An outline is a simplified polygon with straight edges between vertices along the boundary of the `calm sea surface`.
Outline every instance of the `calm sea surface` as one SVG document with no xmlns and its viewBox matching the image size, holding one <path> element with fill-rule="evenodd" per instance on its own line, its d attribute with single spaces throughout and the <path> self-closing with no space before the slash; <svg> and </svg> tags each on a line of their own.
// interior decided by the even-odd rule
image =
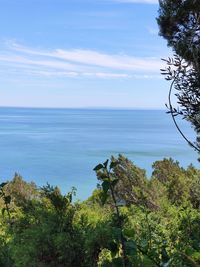
<svg viewBox="0 0 200 267">
<path fill-rule="evenodd" d="M 1 181 L 11 179 L 16 171 L 19 173 L 28 181 L 32 180 L 39 185 L 44 185 L 48 182 L 51 184 L 60 186 L 65 194 L 73 185 L 78 189 L 77 194 L 78 198 L 83 199 L 89 196 L 92 191 L 95 187 L 97 182 L 93 168 L 97 164 L 104 161 L 112 155 L 116 155 L 122 153 L 132 160 L 139 166 L 146 169 L 150 177 L 152 163 L 165 157 L 172 157 L 180 162 L 180 165 L 186 166 L 192 163 L 198 167 L 197 154 L 184 141 L 177 132 L 169 116 L 164 111 L 134 110 L 101 110 L 67 109 L 43 109 L 9 108 L 0 108 L 0 177 Z M 180 125 L 186 135 L 194 141 L 194 136 L 193 132 L 189 125 L 184 121 L 180 121 Z"/>
</svg>

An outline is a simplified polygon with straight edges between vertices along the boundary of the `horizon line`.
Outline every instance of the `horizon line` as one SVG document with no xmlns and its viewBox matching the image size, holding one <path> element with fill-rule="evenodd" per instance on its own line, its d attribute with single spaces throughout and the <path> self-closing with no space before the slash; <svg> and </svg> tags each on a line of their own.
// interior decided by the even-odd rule
<svg viewBox="0 0 200 267">
<path fill-rule="evenodd" d="M 4 106 L 0 105 L 0 108 L 8 108 L 25 109 L 72 109 L 70 110 L 74 109 L 91 110 L 165 110 L 165 108 L 157 107 L 115 107 L 109 106 L 103 107 L 99 106 L 95 107 L 97 106 L 92 107 L 92 106 L 68 107 L 54 107 L 50 106 L 46 107 L 30 106 L 10 106 L 8 105 Z"/>
</svg>

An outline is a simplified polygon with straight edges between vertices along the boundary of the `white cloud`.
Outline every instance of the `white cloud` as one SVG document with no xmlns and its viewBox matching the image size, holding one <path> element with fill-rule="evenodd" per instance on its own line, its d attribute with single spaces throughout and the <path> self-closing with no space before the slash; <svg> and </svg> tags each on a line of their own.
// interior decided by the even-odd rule
<svg viewBox="0 0 200 267">
<path fill-rule="evenodd" d="M 95 73 L 83 73 L 83 76 L 87 76 L 92 77 L 90 76 L 95 76 L 99 78 L 128 78 L 132 77 L 130 75 L 121 73 L 122 74 L 116 73 L 109 73 L 97 72 Z"/>
<path fill-rule="evenodd" d="M 13 44 L 11 48 L 15 50 L 23 53 L 28 55 L 32 55 L 53 58 L 63 60 L 69 64 L 69 62 L 78 63 L 84 64 L 90 66 L 96 66 L 106 68 L 116 69 L 120 70 L 139 71 L 153 71 L 157 72 L 161 65 L 161 62 L 159 58 L 141 58 L 137 57 L 129 56 L 125 54 L 108 54 L 100 52 L 94 50 L 72 49 L 69 50 L 57 49 L 51 51 L 47 51 L 32 49 L 18 45 L 19 44 Z"/>
<path fill-rule="evenodd" d="M 109 68 L 121 70 L 126 70 L 130 71 L 139 70 L 154 70 L 156 71 L 160 65 L 160 63 L 158 60 L 146 58 L 139 58 L 126 55 L 117 55 L 107 54 L 89 50 L 68 50 L 70 51 L 62 50 L 59 49 L 52 53 L 52 56 L 54 56 L 58 58 L 90 65 L 98 66 L 106 68 Z"/>
<path fill-rule="evenodd" d="M 161 60 L 154 58 L 145 58 L 135 57 L 124 54 L 113 54 L 103 53 L 95 50 L 73 49 L 66 50 L 62 49 L 46 50 L 36 49 L 25 47 L 15 43 L 9 45 L 9 47 L 4 53 L 0 54 L 0 60 L 1 64 L 8 64 L 11 66 L 15 65 L 22 69 L 30 69 L 30 73 L 47 76 L 68 77 L 76 77 L 80 76 L 84 77 L 109 78 L 134 78 L 136 74 L 141 74 L 149 77 L 153 74 L 158 74 L 161 67 Z"/>
</svg>

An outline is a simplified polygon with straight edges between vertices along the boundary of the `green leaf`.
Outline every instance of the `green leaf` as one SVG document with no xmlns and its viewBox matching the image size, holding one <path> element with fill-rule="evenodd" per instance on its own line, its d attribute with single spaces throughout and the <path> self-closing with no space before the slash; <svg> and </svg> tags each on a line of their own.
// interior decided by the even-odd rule
<svg viewBox="0 0 200 267">
<path fill-rule="evenodd" d="M 107 159 L 103 164 L 106 169 L 109 161 L 108 159 Z"/>
<path fill-rule="evenodd" d="M 101 169 L 105 167 L 101 164 L 99 164 L 92 170 L 97 171 Z"/>
<path fill-rule="evenodd" d="M 102 186 L 104 193 L 107 193 L 110 187 L 110 182 L 108 181 L 103 181 Z"/>
<path fill-rule="evenodd" d="M 120 163 L 117 161 L 112 161 L 110 164 L 110 169 L 112 169 L 118 165 Z"/>
</svg>

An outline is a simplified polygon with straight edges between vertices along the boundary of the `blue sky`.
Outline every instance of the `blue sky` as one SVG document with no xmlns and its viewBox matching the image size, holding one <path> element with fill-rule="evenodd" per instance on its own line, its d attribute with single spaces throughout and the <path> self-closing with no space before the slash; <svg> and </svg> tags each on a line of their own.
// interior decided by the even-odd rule
<svg viewBox="0 0 200 267">
<path fill-rule="evenodd" d="M 162 66 L 161 58 L 167 57 L 170 51 L 165 42 L 158 34 L 158 28 L 156 22 L 158 6 L 157 0 L 19 0 L 0 0 L 0 106 L 56 107 L 98 107 L 131 108 L 163 108 L 167 99 L 168 84 L 159 73 Z"/>
</svg>

